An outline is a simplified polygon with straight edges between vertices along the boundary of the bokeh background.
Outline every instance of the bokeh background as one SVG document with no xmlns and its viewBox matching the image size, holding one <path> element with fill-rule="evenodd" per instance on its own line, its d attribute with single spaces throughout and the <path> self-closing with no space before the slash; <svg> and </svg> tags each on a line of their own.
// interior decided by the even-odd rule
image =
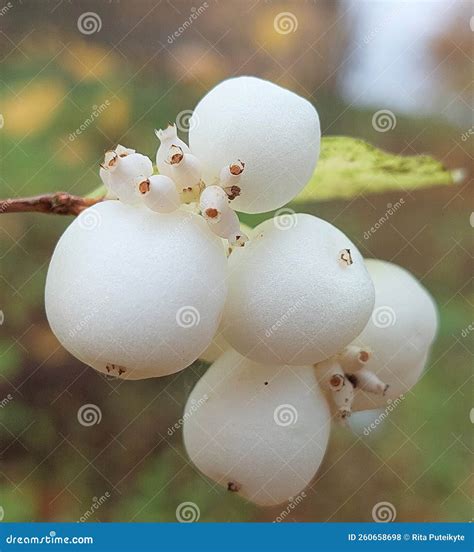
<svg viewBox="0 0 474 552">
<path fill-rule="evenodd" d="M 391 260 L 411 270 L 436 297 L 440 314 L 440 332 L 424 377 L 378 429 L 366 436 L 361 429 L 368 420 L 355 420 L 351 427 L 334 426 L 325 461 L 303 500 L 287 514 L 286 521 L 372 521 L 372 506 L 383 501 L 392 503 L 398 521 L 472 521 L 472 429 L 472 357 L 472 194 L 470 190 L 473 165 L 472 73 L 474 14 L 471 1 L 318 1 L 208 0 L 203 3 L 179 0 L 123 1 L 10 0 L 0 9 L 1 101 L 1 198 L 61 190 L 84 195 L 99 185 L 98 166 L 105 149 L 119 141 L 153 157 L 157 143 L 152 130 L 194 107 L 199 98 L 217 82 L 233 75 L 250 74 L 268 78 L 305 96 L 318 107 L 324 135 L 342 134 L 359 137 L 392 152 L 408 155 L 430 153 L 451 168 L 462 169 L 463 180 L 455 186 L 358 197 L 351 201 L 327 201 L 298 207 L 333 222 L 352 238 L 366 256 Z M 197 363 L 176 376 L 129 383 L 104 378 L 75 360 L 61 347 L 49 329 L 44 312 L 43 292 L 48 263 L 54 246 L 70 219 L 36 214 L 2 214 L 0 220 L 0 512 L 6 521 L 176 521 L 176 507 L 187 500 L 199 505 L 200 521 L 273 521 L 286 506 L 261 510 L 207 481 L 187 461 L 180 430 L 169 436 L 168 429 L 180 419 L 186 397 L 207 366 Z M 99 424 L 87 428 L 78 423 L 77 412 L 84 403 L 97 404 L 103 416 Z M 364 233 L 401 197 L 406 203 L 376 233 L 365 240 Z M 396 122 L 383 132 L 371 126 L 373 113 L 383 109 L 392 111 Z M 75 131 L 102 105 L 107 106 L 80 134 Z M 83 14 L 93 12 L 88 25 Z M 278 26 L 284 13 L 287 26 Z"/>
</svg>

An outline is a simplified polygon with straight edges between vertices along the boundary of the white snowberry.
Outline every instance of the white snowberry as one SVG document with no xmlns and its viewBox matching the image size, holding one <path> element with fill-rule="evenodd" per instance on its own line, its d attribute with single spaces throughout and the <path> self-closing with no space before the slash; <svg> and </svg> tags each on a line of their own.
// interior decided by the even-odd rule
<svg viewBox="0 0 474 552">
<path fill-rule="evenodd" d="M 160 144 L 156 156 L 156 163 L 159 173 L 171 177 L 171 166 L 168 161 L 170 149 L 173 146 L 181 148 L 183 153 L 190 153 L 190 150 L 186 143 L 177 136 L 177 132 L 176 125 L 169 123 L 168 127 L 162 130 L 155 130 L 156 135 L 160 141 Z"/>
<path fill-rule="evenodd" d="M 122 202 L 132 205 L 140 203 L 140 194 L 138 193 L 137 184 L 143 180 L 149 178 L 153 173 L 153 166 L 151 160 L 146 156 L 123 147 L 118 145 L 118 150 L 121 154 L 117 153 L 117 150 L 106 153 L 103 169 L 107 170 L 108 174 L 104 181 L 108 183 L 109 191 Z M 127 153 L 127 151 L 132 151 L 132 153 Z"/>
<path fill-rule="evenodd" d="M 174 211 L 180 207 L 180 197 L 174 181 L 170 178 L 164 175 L 154 175 L 149 178 L 139 183 L 138 188 L 143 198 L 144 204 L 153 211 L 161 213 L 169 213 Z"/>
<path fill-rule="evenodd" d="M 125 205 L 118 201 L 106 201 L 83 211 L 60 238 L 52 258 L 47 276 L 45 296 L 46 311 L 51 328 L 64 347 L 83 362 L 102 372 L 128 379 L 160 376 L 177 372 L 192 363 L 210 344 L 217 330 L 226 294 L 226 255 L 221 241 L 211 233 L 202 217 L 180 210 L 167 214 L 156 213 L 147 209 Z"/>
<path fill-rule="evenodd" d="M 316 363 L 340 351 L 360 333 L 369 319 L 374 304 L 374 288 L 360 253 L 352 242 L 339 230 L 327 222 L 307 214 L 294 214 L 289 218 L 285 215 L 265 221 L 254 229 L 254 238 L 243 248 L 234 250 L 229 258 L 229 291 L 223 318 L 224 337 L 234 349 L 256 361 L 266 363 L 304 365 Z"/>
<path fill-rule="evenodd" d="M 239 77 L 224 81 L 211 90 L 197 105 L 190 122 L 189 140 L 192 153 L 202 162 L 203 178 L 207 185 L 213 184 L 222 177 L 222 169 L 238 161 L 246 167 L 239 180 L 240 194 L 233 200 L 233 206 L 236 210 L 251 213 L 264 212 L 279 208 L 294 198 L 310 179 L 319 156 L 320 144 L 320 127 L 318 115 L 314 107 L 306 100 L 292 92 L 265 80 L 252 77 Z"/>
<path fill-rule="evenodd" d="M 310 483 L 321 463 L 326 450 L 330 427 L 330 417 L 327 404 L 318 386 L 314 371 L 311 367 L 294 367 L 257 364 L 231 350 L 223 354 L 209 369 L 199 381 L 189 396 L 184 415 L 183 435 L 186 449 L 191 460 L 205 475 L 225 488 L 259 505 L 268 506 L 282 503 L 297 495 Z"/>
<path fill-rule="evenodd" d="M 386 405 L 388 400 L 393 400 L 413 387 L 421 376 L 429 354 L 429 350 L 436 336 L 438 321 L 436 305 L 428 292 L 413 275 L 401 267 L 386 261 L 367 259 L 366 265 L 375 287 L 375 303 L 372 315 L 363 331 L 353 342 L 354 346 L 370 350 L 371 354 L 364 368 L 375 374 L 384 385 L 388 386 L 384 394 L 376 394 L 365 390 L 358 371 L 353 371 L 355 379 L 355 396 L 353 406 L 353 411 L 379 408 Z"/>
</svg>

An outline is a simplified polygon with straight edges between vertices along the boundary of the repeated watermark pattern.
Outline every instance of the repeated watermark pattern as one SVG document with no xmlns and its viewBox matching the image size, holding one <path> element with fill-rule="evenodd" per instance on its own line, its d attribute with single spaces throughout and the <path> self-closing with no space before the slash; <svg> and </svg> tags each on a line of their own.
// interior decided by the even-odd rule
<svg viewBox="0 0 474 552">
<path fill-rule="evenodd" d="M 207 10 L 209 6 L 209 2 L 204 2 L 197 8 L 193 7 L 191 8 L 189 17 L 172 33 L 168 36 L 167 41 L 169 44 L 173 44 L 182 34 L 186 32 L 199 17 Z"/>
<path fill-rule="evenodd" d="M 13 396 L 9 393 L 2 399 L 0 399 L 0 408 L 4 408 L 13 401 Z"/>
<path fill-rule="evenodd" d="M 391 503 L 386 501 L 382 501 L 374 505 L 372 509 L 372 517 L 375 522 L 380 523 L 386 523 L 395 521 L 397 514 L 395 506 Z"/>
<path fill-rule="evenodd" d="M 71 133 L 70 133 L 68 138 L 71 143 L 80 135 L 92 125 L 93 123 L 111 104 L 110 100 L 106 99 L 104 102 L 99 105 L 93 105 L 92 110 L 89 116 Z"/>
<path fill-rule="evenodd" d="M 179 309 L 176 314 L 176 321 L 179 326 L 186 329 L 195 327 L 199 325 L 201 317 L 198 309 L 193 306 L 184 306 Z"/>
<path fill-rule="evenodd" d="M 176 121 L 176 125 L 177 129 L 183 132 L 188 132 L 198 127 L 199 119 L 197 115 L 191 110 L 184 110 L 177 114 Z"/>
<path fill-rule="evenodd" d="M 273 24 L 275 30 L 278 34 L 285 35 L 296 32 L 298 28 L 298 20 L 295 14 L 291 12 L 281 12 L 275 16 Z"/>
<path fill-rule="evenodd" d="M 273 522 L 274 523 L 279 523 L 284 521 L 292 512 L 306 497 L 306 493 L 303 491 L 295 497 L 291 497 L 286 508 L 280 512 Z"/>
<path fill-rule="evenodd" d="M 288 320 L 303 306 L 305 302 L 306 296 L 302 296 L 296 300 L 294 304 L 290 306 L 284 314 L 269 328 L 265 330 L 265 335 L 268 339 L 280 328 L 285 325 Z"/>
<path fill-rule="evenodd" d="M 387 400 L 387 407 L 381 412 L 379 416 L 363 429 L 363 433 L 366 437 L 374 430 L 387 418 L 390 413 L 394 411 L 397 407 L 405 398 L 403 394 L 394 400 L 390 399 Z"/>
<path fill-rule="evenodd" d="M 275 212 L 273 219 L 274 224 L 277 229 L 282 230 L 288 230 L 295 227 L 298 219 L 296 214 L 294 210 L 289 208 L 282 208 Z"/>
<path fill-rule="evenodd" d="M 95 12 L 85 12 L 78 17 L 77 23 L 77 27 L 80 32 L 85 35 L 90 35 L 96 33 L 100 31 L 102 27 L 102 21 L 100 16 Z"/>
<path fill-rule="evenodd" d="M 296 424 L 298 419 L 298 414 L 297 410 L 293 405 L 289 404 L 281 404 L 275 408 L 273 415 L 274 420 L 277 425 L 283 427 L 287 427 Z"/>
<path fill-rule="evenodd" d="M 204 394 L 200 399 L 196 400 L 191 400 L 188 406 L 188 408 L 184 415 L 174 424 L 168 428 L 167 433 L 170 437 L 171 436 L 184 425 L 185 421 L 191 417 L 200 407 L 206 403 L 209 398 L 207 394 Z"/>
<path fill-rule="evenodd" d="M 102 218 L 100 214 L 97 210 L 92 208 L 88 208 L 83 211 L 79 216 L 77 220 L 80 227 L 84 230 L 90 231 L 99 228 L 102 222 Z"/>
<path fill-rule="evenodd" d="M 375 326 L 382 329 L 391 327 L 395 325 L 397 317 L 395 312 L 392 307 L 386 305 L 375 308 L 371 316 L 371 320 Z"/>
<path fill-rule="evenodd" d="M 89 508 L 82 514 L 78 521 L 78 522 L 82 523 L 88 521 L 100 508 L 111 496 L 111 492 L 107 491 L 99 497 L 94 497 Z"/>
<path fill-rule="evenodd" d="M 0 17 L 2 17 L 6 15 L 10 10 L 13 6 L 12 2 L 8 1 L 1 9 L 0 7 Z"/>
<path fill-rule="evenodd" d="M 401 198 L 394 203 L 387 203 L 387 209 L 383 215 L 378 219 L 370 229 L 364 232 L 363 236 L 366 241 L 379 230 L 400 208 L 405 204 L 405 199 Z"/>
<path fill-rule="evenodd" d="M 183 523 L 190 523 L 197 522 L 200 517 L 200 510 L 198 505 L 193 502 L 187 501 L 179 504 L 175 512 L 177 521 Z"/>
<path fill-rule="evenodd" d="M 372 118 L 372 125 L 374 129 L 378 132 L 384 133 L 389 131 L 395 129 L 397 122 L 396 116 L 393 112 L 389 110 L 383 109 L 375 112 Z"/>
<path fill-rule="evenodd" d="M 80 424 L 86 427 L 90 427 L 94 425 L 100 424 L 102 418 L 102 414 L 101 410 L 98 406 L 94 404 L 88 403 L 80 407 L 77 413 L 77 418 Z"/>
</svg>

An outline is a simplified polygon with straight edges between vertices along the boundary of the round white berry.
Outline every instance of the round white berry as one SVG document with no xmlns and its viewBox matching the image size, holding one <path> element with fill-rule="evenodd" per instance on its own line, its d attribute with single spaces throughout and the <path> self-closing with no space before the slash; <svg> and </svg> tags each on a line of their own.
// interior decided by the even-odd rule
<svg viewBox="0 0 474 552">
<path fill-rule="evenodd" d="M 268 81 L 252 77 L 239 77 L 224 81 L 211 90 L 197 105 L 190 122 L 189 140 L 192 153 L 198 157 L 202 164 L 204 181 L 209 185 L 214 183 L 220 176 L 224 168 L 238 162 L 243 164 L 245 168 L 239 178 L 240 195 L 233 200 L 233 207 L 238 211 L 253 213 L 264 212 L 279 208 L 294 198 L 310 179 L 319 156 L 320 144 L 320 127 L 318 115 L 314 107 L 305 99 Z"/>
<path fill-rule="evenodd" d="M 161 213 L 169 213 L 174 211 L 180 207 L 180 197 L 174 181 L 170 178 L 164 175 L 154 175 L 138 184 L 138 189 L 142 196 L 144 204 L 153 211 Z"/>
<path fill-rule="evenodd" d="M 375 409 L 385 405 L 410 389 L 421 377 L 428 355 L 429 350 L 436 336 L 438 321 L 436 305 L 428 292 L 413 275 L 401 267 L 386 261 L 367 259 L 366 265 L 375 286 L 375 303 L 373 313 L 361 334 L 354 340 L 353 344 L 371 352 L 365 368 L 378 376 L 388 387 L 384 395 L 369 393 L 356 388 L 353 410 Z M 358 373 L 354 371 L 356 379 Z"/>
<path fill-rule="evenodd" d="M 171 177 L 172 176 L 171 165 L 168 160 L 171 146 L 181 148 L 183 153 L 190 153 L 189 148 L 184 141 L 179 138 L 178 139 L 176 125 L 170 124 L 168 127 L 162 130 L 155 130 L 156 135 L 160 141 L 160 144 L 156 156 L 156 164 L 158 169 L 161 174 Z"/>
<path fill-rule="evenodd" d="M 307 367 L 291 367 L 257 364 L 233 351 L 228 351 L 215 362 L 199 381 L 189 396 L 185 410 L 183 432 L 185 446 L 191 460 L 208 477 L 230 491 L 260 505 L 267 506 L 283 503 L 300 493 L 310 482 L 320 465 L 327 447 L 330 427 L 330 417 L 327 404 L 319 388 L 313 368 Z"/>
<path fill-rule="evenodd" d="M 303 365 L 316 363 L 340 351 L 362 331 L 371 314 L 374 301 L 374 288 L 360 253 L 352 242 L 339 230 L 327 222 L 307 214 L 296 214 L 289 221 L 286 215 L 265 221 L 253 230 L 253 239 L 242 248 L 235 249 L 229 257 L 229 291 L 223 318 L 224 336 L 233 348 L 252 359 L 264 363 Z"/>
<path fill-rule="evenodd" d="M 143 180 L 149 178 L 153 173 L 153 166 L 151 160 L 144 155 L 137 153 L 132 153 L 124 156 L 117 155 L 108 169 L 109 175 L 106 181 L 108 182 L 110 191 L 122 202 L 132 205 L 140 204 L 141 199 L 137 188 L 137 184 Z"/>
<path fill-rule="evenodd" d="M 155 213 L 147 209 L 125 205 L 118 201 L 106 201 L 84 211 L 67 229 L 58 242 L 51 261 L 46 282 L 45 300 L 47 316 L 52 329 L 63 346 L 83 362 L 102 372 L 128 379 L 166 375 L 181 370 L 193 362 L 208 346 L 216 333 L 225 299 L 227 262 L 222 242 L 210 232 L 204 220 L 197 215 L 179 210 L 169 214 Z"/>
</svg>

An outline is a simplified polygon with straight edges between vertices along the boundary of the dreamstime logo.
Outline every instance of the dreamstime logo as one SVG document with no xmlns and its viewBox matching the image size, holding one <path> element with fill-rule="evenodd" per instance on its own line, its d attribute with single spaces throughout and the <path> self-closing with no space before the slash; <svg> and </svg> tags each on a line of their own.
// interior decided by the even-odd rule
<svg viewBox="0 0 474 552">
<path fill-rule="evenodd" d="M 396 127 L 397 121 L 395 114 L 389 110 L 380 110 L 373 114 L 372 121 L 372 125 L 374 129 L 378 132 L 386 132 L 392 130 Z"/>
<path fill-rule="evenodd" d="M 5 320 L 4 313 L 1 309 L 0 312 L 0 326 L 3 325 L 3 324 Z"/>
<path fill-rule="evenodd" d="M 80 424 L 86 427 L 90 427 L 96 425 L 100 423 L 102 418 L 102 413 L 100 409 L 97 405 L 88 403 L 80 407 L 77 414 L 77 418 Z"/>
<path fill-rule="evenodd" d="M 405 397 L 402 393 L 399 397 L 394 400 L 390 399 L 387 400 L 387 406 L 380 414 L 377 418 L 371 422 L 368 426 L 364 427 L 363 434 L 367 437 L 373 429 L 374 431 L 388 416 L 405 398 Z"/>
<path fill-rule="evenodd" d="M 74 132 L 70 133 L 68 138 L 71 143 L 88 128 L 99 116 L 104 111 L 111 105 L 110 100 L 106 99 L 105 101 L 99 105 L 93 105 L 91 114 L 83 122 L 79 127 L 74 130 Z"/>
<path fill-rule="evenodd" d="M 176 125 L 177 129 L 184 132 L 188 132 L 194 129 L 198 126 L 199 122 L 198 116 L 195 114 L 193 115 L 193 110 L 184 110 L 177 114 Z"/>
<path fill-rule="evenodd" d="M 372 321 L 374 325 L 378 328 L 386 328 L 394 326 L 396 322 L 396 316 L 395 312 L 391 307 L 387 306 L 382 306 L 375 308 L 372 314 Z"/>
<path fill-rule="evenodd" d="M 13 5 L 9 0 L 0 10 L 0 16 L 2 17 L 6 15 L 13 6 Z"/>
<path fill-rule="evenodd" d="M 273 333 L 277 332 L 280 327 L 284 326 L 289 319 L 304 305 L 307 296 L 302 296 L 296 300 L 294 304 L 290 306 L 287 310 L 270 328 L 266 329 L 265 333 L 265 337 L 270 338 L 273 334 Z"/>
<path fill-rule="evenodd" d="M 4 125 L 4 118 L 3 114 L 0 114 L 0 129 L 3 129 Z"/>
<path fill-rule="evenodd" d="M 199 325 L 200 321 L 200 313 L 195 307 L 191 306 L 183 306 L 177 311 L 176 316 L 176 321 L 179 326 L 183 328 L 191 328 Z"/>
<path fill-rule="evenodd" d="M 85 511 L 81 517 L 79 518 L 79 522 L 84 523 L 111 497 L 110 491 L 106 491 L 105 494 L 100 497 L 93 497 L 92 502 L 89 509 Z"/>
<path fill-rule="evenodd" d="M 296 424 L 298 417 L 298 413 L 296 409 L 293 405 L 289 404 L 282 404 L 277 407 L 274 411 L 273 417 L 276 424 L 282 427 L 285 427 Z"/>
<path fill-rule="evenodd" d="M 393 504 L 389 502 L 383 501 L 375 504 L 372 510 L 372 517 L 375 522 L 380 523 L 386 523 L 394 521 L 396 518 L 396 510 Z"/>
<path fill-rule="evenodd" d="M 197 8 L 193 7 L 191 8 L 189 17 L 178 27 L 178 29 L 168 36 L 167 41 L 170 45 L 185 32 L 189 28 L 190 28 L 194 21 L 198 19 L 206 10 L 209 6 L 208 2 L 202 2 L 204 3 Z"/>
<path fill-rule="evenodd" d="M 93 230 L 99 227 L 101 223 L 102 219 L 101 215 L 94 209 L 88 208 L 79 215 L 78 219 L 78 223 L 81 228 L 85 230 Z"/>
<path fill-rule="evenodd" d="M 176 518 L 179 522 L 184 523 L 188 523 L 197 522 L 200 517 L 200 510 L 197 504 L 193 502 L 183 502 L 177 507 L 176 512 Z"/>
<path fill-rule="evenodd" d="M 371 228 L 363 234 L 365 240 L 367 240 L 379 229 L 388 221 L 390 217 L 394 215 L 405 203 L 404 199 L 400 197 L 399 201 L 395 202 L 394 204 L 390 203 L 387 204 L 387 209 L 385 212 Z"/>
<path fill-rule="evenodd" d="M 100 17 L 97 13 L 93 12 L 85 12 L 79 16 L 77 23 L 77 27 L 80 32 L 85 35 L 90 35 L 96 33 L 100 31 L 102 27 L 102 21 Z"/>
<path fill-rule="evenodd" d="M 285 35 L 296 32 L 298 25 L 298 20 L 294 13 L 288 12 L 280 12 L 274 19 L 274 27 L 275 31 L 279 34 Z"/>
<path fill-rule="evenodd" d="M 207 394 L 204 394 L 199 400 L 191 399 L 190 404 L 187 409 L 182 418 L 181 418 L 172 426 L 168 428 L 167 432 L 170 437 L 179 429 L 184 425 L 185 421 L 189 419 L 200 407 L 206 403 L 209 398 Z"/>
<path fill-rule="evenodd" d="M 1 505 L 0 508 L 0 522 L 3 521 L 4 517 L 5 514 L 4 509 Z"/>
<path fill-rule="evenodd" d="M 285 520 L 285 519 L 291 512 L 293 510 L 306 498 L 306 494 L 303 490 L 300 494 L 293 498 L 292 496 L 289 500 L 287 507 L 283 510 L 280 513 L 275 519 L 272 523 L 279 523 Z"/>
<path fill-rule="evenodd" d="M 5 408 L 12 400 L 13 402 L 13 396 L 9 393 L 7 396 L 2 399 L 0 399 L 0 408 Z"/>
<path fill-rule="evenodd" d="M 293 228 L 297 225 L 297 217 L 295 211 L 289 208 L 282 208 L 277 211 L 274 216 L 273 221 L 276 228 L 280 230 L 287 230 Z"/>
<path fill-rule="evenodd" d="M 470 136 L 474 135 L 474 127 L 471 127 L 466 131 L 461 134 L 461 140 L 463 141 L 467 141 L 470 137 Z"/>
</svg>

